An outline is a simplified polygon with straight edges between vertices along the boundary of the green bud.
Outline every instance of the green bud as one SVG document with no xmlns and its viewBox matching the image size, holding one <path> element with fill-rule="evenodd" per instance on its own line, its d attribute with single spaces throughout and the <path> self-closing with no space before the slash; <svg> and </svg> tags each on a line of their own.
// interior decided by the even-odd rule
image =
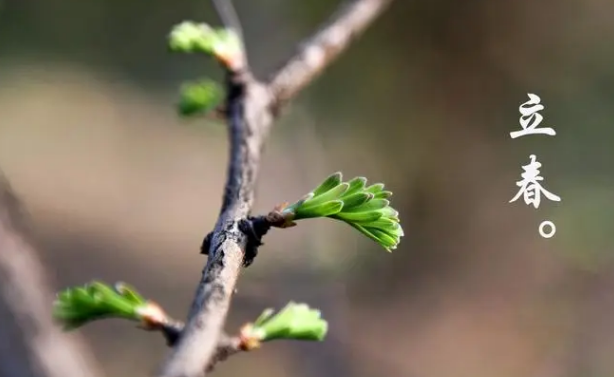
<svg viewBox="0 0 614 377">
<path fill-rule="evenodd" d="M 169 36 L 169 48 L 173 51 L 177 52 L 190 53 L 200 52 L 209 54 L 213 54 L 213 48 L 218 38 L 216 31 L 206 24 L 203 23 L 199 24 L 189 21 L 185 21 L 175 26 L 172 30 Z"/>
<path fill-rule="evenodd" d="M 179 113 L 184 116 L 189 116 L 197 114 L 204 114 L 216 108 L 223 100 L 224 93 L 221 87 L 214 81 L 207 79 L 202 79 L 197 81 L 185 83 L 181 88 L 180 93 L 180 100 L 177 106 Z"/>
<path fill-rule="evenodd" d="M 290 301 L 282 310 L 275 314 L 272 309 L 265 310 L 249 329 L 248 337 L 251 337 L 263 342 L 279 339 L 289 339 L 311 341 L 322 341 L 327 333 L 328 325 L 326 321 L 321 318 L 320 310 L 311 309 L 305 304 L 298 304 Z"/>
<path fill-rule="evenodd" d="M 66 330 L 76 329 L 88 322 L 104 318 L 115 317 L 138 321 L 143 320 L 139 313 L 149 304 L 135 290 L 124 284 L 117 284 L 116 290 L 101 282 L 95 281 L 84 286 L 67 288 L 58 294 L 53 305 L 53 317 L 61 323 Z"/>
<path fill-rule="evenodd" d="M 316 188 L 300 200 L 284 208 L 282 213 L 288 220 L 293 221 L 309 218 L 327 217 L 345 222 L 369 238 L 378 243 L 388 251 L 395 249 L 404 233 L 398 218 L 398 212 L 391 207 L 388 198 L 392 196 L 392 192 L 384 190 L 385 186 L 380 182 L 367 187 L 367 179 L 363 177 L 358 177 L 346 182 L 342 182 L 342 174 L 338 172 L 328 177 Z"/>
<path fill-rule="evenodd" d="M 202 23 L 198 24 L 190 21 L 185 21 L 173 27 L 169 35 L 169 39 L 168 44 L 171 51 L 185 53 L 204 53 L 215 57 L 227 65 L 232 64 L 233 60 L 242 55 L 242 47 L 240 39 L 236 33 L 232 30 L 223 28 L 215 29 L 206 24 Z"/>
</svg>

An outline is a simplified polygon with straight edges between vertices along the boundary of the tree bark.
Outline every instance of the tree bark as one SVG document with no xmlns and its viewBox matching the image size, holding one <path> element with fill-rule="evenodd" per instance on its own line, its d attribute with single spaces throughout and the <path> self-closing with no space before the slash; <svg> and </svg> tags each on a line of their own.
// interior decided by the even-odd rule
<svg viewBox="0 0 614 377">
<path fill-rule="evenodd" d="M 209 240 L 208 260 L 198 284 L 187 322 L 181 337 L 162 367 L 159 377 L 202 377 L 216 351 L 219 337 L 222 332 L 230 306 L 232 296 L 244 259 L 249 236 L 241 227 L 241 222 L 249 217 L 254 199 L 261 154 L 270 130 L 283 105 L 297 95 L 299 91 L 312 81 L 333 61 L 389 6 L 392 0 L 345 0 L 335 14 L 309 38 L 301 44 L 295 53 L 265 82 L 261 82 L 251 75 L 246 56 L 242 56 L 235 64 L 226 66 L 228 97 L 226 103 L 230 150 L 227 176 L 222 207 L 216 226 Z M 239 31 L 238 21 L 234 17 L 221 17 L 232 24 L 224 26 Z M 229 16 L 228 10 L 221 1 L 215 3 L 220 14 Z M 229 0 L 225 0 L 225 5 L 230 6 Z"/>
</svg>

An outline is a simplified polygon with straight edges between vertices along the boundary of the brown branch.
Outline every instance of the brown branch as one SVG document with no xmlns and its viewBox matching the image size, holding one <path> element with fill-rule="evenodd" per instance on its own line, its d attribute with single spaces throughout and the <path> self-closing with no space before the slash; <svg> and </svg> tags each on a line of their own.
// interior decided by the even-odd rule
<svg viewBox="0 0 614 377">
<path fill-rule="evenodd" d="M 248 217 L 254 200 L 254 191 L 262 147 L 272 121 L 272 115 L 269 110 L 270 97 L 267 89 L 254 80 L 247 70 L 229 73 L 228 122 L 229 120 L 230 154 L 228 174 L 221 212 L 212 237 L 208 260 L 202 275 L 184 332 L 162 369 L 161 375 L 167 377 L 200 376 L 214 353 L 229 309 L 230 301 L 243 261 L 243 252 L 247 243 L 247 236 L 240 228 L 241 221 Z"/>
<path fill-rule="evenodd" d="M 337 12 L 311 37 L 301 43 L 295 54 L 277 71 L 270 77 L 268 84 L 276 101 L 276 107 L 282 105 L 294 97 L 301 89 L 307 85 L 350 45 L 354 38 L 362 32 L 385 10 L 392 0 L 349 0 L 344 2 Z"/>
<path fill-rule="evenodd" d="M 212 371 L 218 363 L 223 361 L 235 354 L 248 350 L 248 347 L 244 343 L 243 339 L 239 336 L 231 336 L 224 333 L 220 336 L 213 355 L 206 368 L 207 373 L 208 372 Z M 179 321 L 173 320 L 168 320 L 166 323 L 150 328 L 150 330 L 158 330 L 162 332 L 167 342 L 167 345 L 171 347 L 175 346 L 179 340 L 185 327 L 185 324 Z"/>
<path fill-rule="evenodd" d="M 250 73 L 244 56 L 239 59 L 241 64 L 229 64 L 227 109 L 230 146 L 229 167 L 221 212 L 215 228 L 207 244 L 209 257 L 198 286 L 185 329 L 162 368 L 160 377 L 191 377 L 204 376 L 206 368 L 216 354 L 232 296 L 242 264 L 246 263 L 245 252 L 249 245 L 257 243 L 243 225 L 248 218 L 252 207 L 262 148 L 280 104 L 288 100 L 311 80 L 348 46 L 353 37 L 365 28 L 392 0 L 355 0 L 349 2 L 302 47 L 294 58 L 290 59 L 272 78 L 268 86 L 255 80 Z"/>
<path fill-rule="evenodd" d="M 8 183 L 0 172 L 0 375 L 18 377 L 79 377 L 100 375 L 98 369 L 94 366 L 93 359 L 82 343 L 77 335 L 67 336 L 53 323 L 51 313 L 51 303 L 53 299 L 50 285 L 31 242 L 25 216 L 17 199 L 11 190 Z"/>
</svg>

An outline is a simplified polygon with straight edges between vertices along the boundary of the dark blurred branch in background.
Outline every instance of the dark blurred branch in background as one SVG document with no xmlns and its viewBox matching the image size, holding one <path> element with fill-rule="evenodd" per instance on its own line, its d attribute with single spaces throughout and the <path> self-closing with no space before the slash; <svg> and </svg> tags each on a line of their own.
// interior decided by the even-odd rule
<svg viewBox="0 0 614 377">
<path fill-rule="evenodd" d="M 0 376 L 21 377 L 97 377 L 98 369 L 93 363 L 88 351 L 76 335 L 67 335 L 53 322 L 51 314 L 51 304 L 53 300 L 52 288 L 44 274 L 44 270 L 38 259 L 28 231 L 27 220 L 18 200 L 4 176 L 0 172 Z"/>
<path fill-rule="evenodd" d="M 232 296 L 244 258 L 244 253 L 250 237 L 240 225 L 250 214 L 253 204 L 262 148 L 281 104 L 286 102 L 311 81 L 348 46 L 355 36 L 362 31 L 390 4 L 392 0 L 352 0 L 344 3 L 336 14 L 312 37 L 303 43 L 297 53 L 274 75 L 268 84 L 258 82 L 251 74 L 244 51 L 231 61 L 222 61 L 227 71 L 227 104 L 230 145 L 230 156 L 222 209 L 210 242 L 209 257 L 196 292 L 184 332 L 162 369 L 161 375 L 165 377 L 193 377 L 202 375 L 214 354 L 225 323 Z M 230 0 L 223 7 L 219 0 L 215 2 L 222 19 L 228 21 Z M 236 20 L 228 28 L 240 30 Z"/>
</svg>

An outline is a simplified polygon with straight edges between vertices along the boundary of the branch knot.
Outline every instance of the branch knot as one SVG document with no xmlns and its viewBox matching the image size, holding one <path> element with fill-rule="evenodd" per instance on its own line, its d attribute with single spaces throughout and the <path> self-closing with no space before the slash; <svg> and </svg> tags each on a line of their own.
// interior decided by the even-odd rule
<svg viewBox="0 0 614 377">
<path fill-rule="evenodd" d="M 247 240 L 244 255 L 243 266 L 247 267 L 252 264 L 258 253 L 258 248 L 263 245 L 262 239 L 274 224 L 270 220 L 269 216 L 250 216 L 246 219 L 240 219 L 238 226 L 240 231 L 245 235 Z M 201 254 L 205 255 L 209 255 L 213 233 L 212 231 L 205 237 L 201 246 Z"/>
</svg>

